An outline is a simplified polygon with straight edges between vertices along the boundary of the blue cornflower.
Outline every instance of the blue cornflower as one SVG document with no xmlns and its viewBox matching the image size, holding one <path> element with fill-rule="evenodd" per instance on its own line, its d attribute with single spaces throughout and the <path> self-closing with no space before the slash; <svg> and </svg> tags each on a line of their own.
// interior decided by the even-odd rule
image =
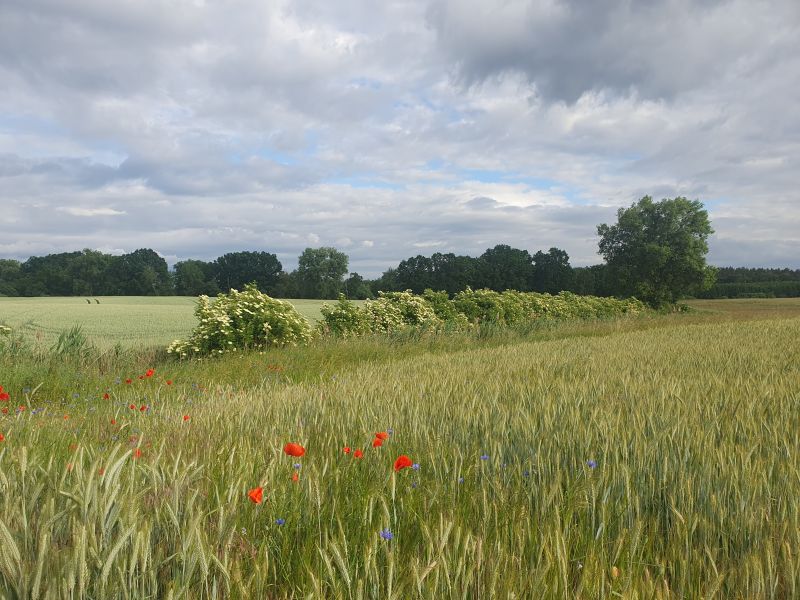
<svg viewBox="0 0 800 600">
<path fill-rule="evenodd" d="M 390 435 L 393 435 L 394 431 L 392 428 L 388 428 L 390 429 L 387 429 L 387 433 Z"/>
<path fill-rule="evenodd" d="M 278 526 L 283 526 L 285 523 L 285 519 L 281 518 L 277 518 L 275 522 Z"/>
<path fill-rule="evenodd" d="M 530 472 L 528 470 L 524 470 L 526 471 L 523 471 L 523 477 L 527 478 L 528 476 L 529 478 Z"/>
<path fill-rule="evenodd" d="M 412 464 L 412 469 L 416 471 L 417 471 L 421 468 L 420 467 L 419 463 L 416 463 Z"/>
<path fill-rule="evenodd" d="M 597 463 L 594 459 L 587 461 L 587 466 L 588 464 L 589 468 L 593 469 L 597 467 Z"/>
<path fill-rule="evenodd" d="M 480 459 L 485 461 L 489 459 L 489 456 L 485 454 L 480 457 Z"/>
<path fill-rule="evenodd" d="M 300 463 L 296 463 L 293 465 L 295 469 L 299 470 L 301 468 L 301 464 Z"/>
<path fill-rule="evenodd" d="M 463 477 L 459 477 L 458 479 L 458 483 L 461 484 L 464 482 L 464 478 Z"/>
<path fill-rule="evenodd" d="M 411 482 L 413 483 L 411 485 L 412 489 L 416 489 L 418 486 L 419 485 L 415 482 Z"/>
<path fill-rule="evenodd" d="M 389 541 L 393 539 L 393 533 L 387 528 L 385 528 L 380 531 L 380 537 L 384 539 L 385 540 Z"/>
</svg>

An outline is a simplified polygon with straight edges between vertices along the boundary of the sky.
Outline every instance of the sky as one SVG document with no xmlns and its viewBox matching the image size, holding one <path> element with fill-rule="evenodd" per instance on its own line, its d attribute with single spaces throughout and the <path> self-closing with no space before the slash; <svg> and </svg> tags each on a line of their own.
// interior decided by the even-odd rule
<svg viewBox="0 0 800 600">
<path fill-rule="evenodd" d="M 796 0 L 336 0 L 0 0 L 0 258 L 17 258 L 90 248 L 117 254 L 149 246 L 172 263 L 189 258 L 212 259 L 230 250 L 274 251 L 288 270 L 305 247 L 333 246 L 350 255 L 350 270 L 373 277 L 410 256 L 444 251 L 475 256 L 501 242 L 533 252 L 556 246 L 567 251 L 574 266 L 598 264 L 596 225 L 616 222 L 616 212 L 647 194 L 657 199 L 681 195 L 704 202 L 714 228 L 708 262 L 720 266 L 800 267 L 800 3 Z"/>
</svg>

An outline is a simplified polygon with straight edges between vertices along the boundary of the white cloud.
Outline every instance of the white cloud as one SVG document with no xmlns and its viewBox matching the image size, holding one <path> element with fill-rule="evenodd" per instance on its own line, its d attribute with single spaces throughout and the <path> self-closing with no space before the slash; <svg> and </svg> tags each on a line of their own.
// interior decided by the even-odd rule
<svg viewBox="0 0 800 600">
<path fill-rule="evenodd" d="M 122 211 L 107 207 L 90 208 L 78 207 L 69 207 L 61 206 L 56 209 L 74 216 L 83 217 L 91 217 L 112 216 L 123 215 L 127 214 L 126 211 Z"/>
</svg>

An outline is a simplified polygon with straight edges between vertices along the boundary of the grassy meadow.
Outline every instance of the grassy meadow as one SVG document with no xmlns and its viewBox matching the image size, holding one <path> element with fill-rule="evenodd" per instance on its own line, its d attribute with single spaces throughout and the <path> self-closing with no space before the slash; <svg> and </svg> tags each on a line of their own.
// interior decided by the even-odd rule
<svg viewBox="0 0 800 600">
<path fill-rule="evenodd" d="M 0 353 L 0 384 L 10 396 L 0 419 L 0 594 L 1 598 L 661 598 L 798 598 L 800 590 L 800 301 L 696 301 L 691 313 L 443 334 L 377 336 L 183 363 L 156 350 Z M 117 318 L 135 330 L 142 320 L 122 298 Z M 307 454 L 297 459 L 281 452 L 287 441 L 304 445 Z M 403 453 L 418 467 L 394 471 L 392 465 Z M 180 312 L 179 298 L 152 309 L 166 323 L 160 306 Z M 391 433 L 382 447 L 371 447 L 375 432 Z M 117 324 L 89 319 L 89 325 L 120 331 Z M 247 494 L 263 486 L 263 502 L 255 504 Z M 0 300 L 0 320 L 6 319 L 5 299 Z"/>
</svg>

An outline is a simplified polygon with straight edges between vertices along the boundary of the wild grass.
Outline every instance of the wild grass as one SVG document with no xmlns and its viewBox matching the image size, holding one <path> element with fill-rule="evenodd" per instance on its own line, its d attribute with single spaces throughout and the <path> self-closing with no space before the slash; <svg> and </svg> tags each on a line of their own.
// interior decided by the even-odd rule
<svg viewBox="0 0 800 600">
<path fill-rule="evenodd" d="M 214 361 L 176 362 L 157 354 L 51 358 L 51 353 L 0 360 L 0 383 L 12 396 L 0 427 L 0 590 L 3 597 L 182 598 L 792 598 L 800 596 L 800 344 L 800 318 L 749 319 L 695 313 L 446 336 L 365 338 Z M 301 442 L 308 453 L 298 461 L 280 452 L 286 441 Z M 421 468 L 392 473 L 392 462 L 405 453 Z M 391 428 L 394 432 L 381 449 L 368 447 L 374 433 Z M 250 503 L 246 491 L 261 484 L 266 491 L 263 505 Z M 365 450 L 361 461 L 341 452 L 344 445 Z M 298 483 L 291 481 L 295 461 L 301 464 Z M 378 535 L 386 527 L 395 535 L 389 542 Z M 155 375 L 138 379 L 147 367 L 155 367 Z"/>
</svg>

